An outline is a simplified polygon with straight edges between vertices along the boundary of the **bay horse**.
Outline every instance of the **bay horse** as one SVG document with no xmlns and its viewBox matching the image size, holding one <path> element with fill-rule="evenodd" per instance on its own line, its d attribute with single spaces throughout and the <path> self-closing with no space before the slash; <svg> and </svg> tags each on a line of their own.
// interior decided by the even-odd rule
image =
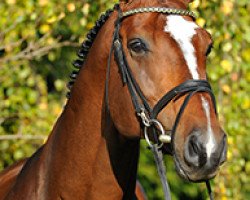
<svg viewBox="0 0 250 200">
<path fill-rule="evenodd" d="M 189 0 L 120 0 L 119 5 L 112 10 L 108 10 L 97 22 L 95 26 L 89 33 L 78 54 L 80 58 L 74 62 L 74 66 L 80 70 L 72 73 L 71 77 L 74 81 L 69 84 L 70 92 L 68 101 L 62 113 L 58 119 L 46 143 L 28 159 L 20 162 L 2 172 L 0 178 L 0 200 L 11 200 L 46 200 L 50 199 L 95 200 L 127 200 L 136 199 L 135 191 L 140 139 L 145 138 L 152 147 L 156 146 L 159 151 L 172 153 L 178 175 L 191 182 L 198 182 L 214 178 L 220 166 L 226 159 L 226 152 L 227 146 L 226 135 L 220 126 L 216 113 L 214 97 L 206 76 L 206 58 L 212 46 L 212 40 L 210 34 L 195 23 L 193 13 L 187 10 Z"/>
</svg>

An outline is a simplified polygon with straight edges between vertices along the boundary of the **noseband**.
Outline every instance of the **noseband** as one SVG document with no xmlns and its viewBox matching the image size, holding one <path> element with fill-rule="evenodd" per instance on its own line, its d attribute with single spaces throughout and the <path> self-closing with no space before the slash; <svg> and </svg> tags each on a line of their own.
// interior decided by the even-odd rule
<svg viewBox="0 0 250 200">
<path fill-rule="evenodd" d="M 105 90 L 106 105 L 108 106 L 108 88 L 112 53 L 114 52 L 114 56 L 124 85 L 127 85 L 132 101 L 136 114 L 141 121 L 141 124 L 144 130 L 144 135 L 146 140 L 154 154 L 155 159 L 157 166 L 159 175 L 160 175 L 166 200 L 171 200 L 170 192 L 166 177 L 165 167 L 163 162 L 161 146 L 165 143 L 171 143 L 172 154 L 174 157 L 175 153 L 174 142 L 176 130 L 182 115 L 189 101 L 196 93 L 205 92 L 210 95 L 214 105 L 215 111 L 217 114 L 215 98 L 210 85 L 206 80 L 187 80 L 166 93 L 156 104 L 153 108 L 150 106 L 146 98 L 140 88 L 131 71 L 124 52 L 122 41 L 119 34 L 121 25 L 123 19 L 129 16 L 140 13 L 148 13 L 150 12 L 185 16 L 189 16 L 195 19 L 195 16 L 193 12 L 186 10 L 161 7 L 154 7 L 138 8 L 124 12 L 122 12 L 118 5 L 116 8 L 118 12 L 118 17 L 115 23 L 112 45 L 109 56 Z M 166 133 L 161 123 L 157 119 L 158 115 L 173 99 L 185 95 L 186 95 L 177 115 L 170 135 Z M 207 186 L 209 193 L 210 199 L 213 199 L 209 182 L 207 180 Z M 148 138 L 149 131 L 150 129 L 151 138 L 153 138 L 153 142 Z M 185 178 L 188 178 L 187 174 Z M 179 162 L 176 156 L 177 161 Z"/>
</svg>

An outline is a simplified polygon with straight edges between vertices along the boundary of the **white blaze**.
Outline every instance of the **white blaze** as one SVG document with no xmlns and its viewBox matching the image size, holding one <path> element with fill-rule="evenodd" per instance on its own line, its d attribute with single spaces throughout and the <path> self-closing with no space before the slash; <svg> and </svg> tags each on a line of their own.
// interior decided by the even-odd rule
<svg viewBox="0 0 250 200">
<path fill-rule="evenodd" d="M 170 35 L 179 45 L 183 53 L 184 58 L 186 62 L 193 79 L 200 79 L 197 69 L 197 59 L 195 55 L 195 49 L 192 43 L 193 36 L 196 34 L 196 29 L 199 28 L 194 22 L 185 20 L 182 16 L 170 15 L 168 16 L 167 17 L 167 23 L 165 27 L 164 26 L 164 31 L 170 34 Z M 202 96 L 201 98 L 203 110 L 204 110 L 207 120 L 207 142 L 206 146 L 207 152 L 207 156 L 210 157 L 213 151 L 215 144 L 215 140 L 213 136 L 213 131 L 211 126 L 210 111 L 210 107 L 208 101 Z"/>
<path fill-rule="evenodd" d="M 197 33 L 195 29 L 199 28 L 194 22 L 185 20 L 182 16 L 169 15 L 168 17 L 167 15 L 167 24 L 165 27 L 165 32 L 169 33 L 176 41 L 179 45 L 183 53 L 184 57 L 193 79 L 199 79 L 199 75 L 197 71 L 197 60 L 195 54 L 195 50 L 192 41 L 193 36 Z"/>
<path fill-rule="evenodd" d="M 211 127 L 210 111 L 210 107 L 208 102 L 202 95 L 201 99 L 202 101 L 202 105 L 206 115 L 207 121 L 207 142 L 206 147 L 208 159 L 210 157 L 213 152 L 213 150 L 215 146 L 215 140 L 213 136 L 213 131 Z"/>
</svg>

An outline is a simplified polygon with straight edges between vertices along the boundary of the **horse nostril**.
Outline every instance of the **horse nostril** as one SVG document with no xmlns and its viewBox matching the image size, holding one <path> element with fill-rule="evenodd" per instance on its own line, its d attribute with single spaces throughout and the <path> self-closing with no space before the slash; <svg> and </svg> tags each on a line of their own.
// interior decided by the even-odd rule
<svg viewBox="0 0 250 200">
<path fill-rule="evenodd" d="M 198 167 L 204 166 L 206 164 L 207 160 L 207 155 L 205 149 L 203 145 L 199 140 L 198 136 L 197 136 L 193 134 L 193 135 L 190 136 L 186 144 L 184 156 L 185 160 L 189 166 Z"/>
<path fill-rule="evenodd" d="M 193 137 L 192 137 L 189 142 L 188 147 L 190 155 L 191 156 L 199 155 L 198 154 L 199 148 L 197 143 L 197 139 Z"/>
<path fill-rule="evenodd" d="M 203 174 L 206 180 L 207 177 L 211 178 L 215 175 L 217 170 L 222 163 L 226 160 L 227 146 L 227 139 L 226 135 L 222 132 L 221 137 L 213 138 L 213 140 L 209 140 L 209 139 L 205 133 L 198 129 L 195 129 L 190 133 L 185 142 L 183 155 L 186 166 L 186 171 L 191 174 Z"/>
</svg>

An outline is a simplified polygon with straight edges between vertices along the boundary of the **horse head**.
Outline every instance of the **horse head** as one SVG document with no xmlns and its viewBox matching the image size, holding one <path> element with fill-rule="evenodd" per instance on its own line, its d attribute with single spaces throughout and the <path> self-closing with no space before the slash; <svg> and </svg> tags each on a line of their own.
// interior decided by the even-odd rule
<svg viewBox="0 0 250 200">
<path fill-rule="evenodd" d="M 216 112 L 214 96 L 207 80 L 206 67 L 206 60 L 213 44 L 211 36 L 207 31 L 196 24 L 192 13 L 187 10 L 189 0 L 156 0 L 152 1 L 142 0 L 120 1 L 120 9 L 117 15 L 113 41 L 114 59 L 110 59 L 110 76 L 108 82 L 109 111 L 115 126 L 121 134 L 131 138 L 143 137 L 142 130 L 146 123 L 141 123 L 140 107 L 144 108 L 143 114 L 150 120 L 148 126 L 155 126 L 158 137 L 164 128 L 163 135 L 171 137 L 171 143 L 164 142 L 162 149 L 171 149 L 177 171 L 182 177 L 190 181 L 197 182 L 213 178 L 216 174 L 220 165 L 226 160 L 226 135 L 220 126 Z M 153 143 L 161 143 L 160 139 L 147 130 L 146 136 Z"/>
</svg>

